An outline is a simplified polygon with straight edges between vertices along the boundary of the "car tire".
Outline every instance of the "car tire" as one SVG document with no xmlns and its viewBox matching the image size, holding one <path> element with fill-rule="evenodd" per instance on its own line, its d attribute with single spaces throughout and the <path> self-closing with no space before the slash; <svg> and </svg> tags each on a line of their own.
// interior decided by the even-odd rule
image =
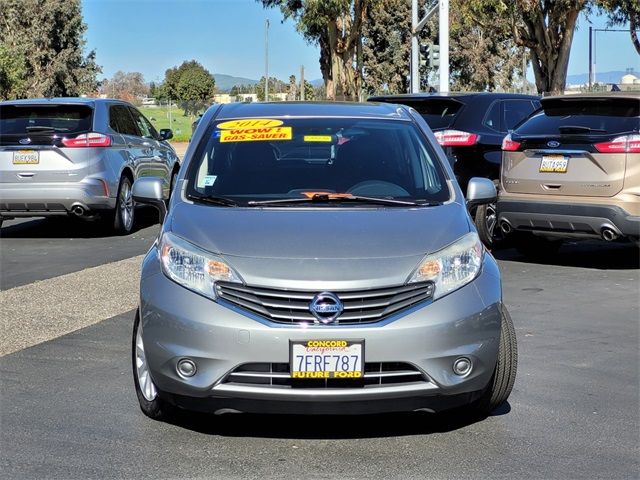
<svg viewBox="0 0 640 480">
<path fill-rule="evenodd" d="M 135 389 L 140 408 L 145 415 L 155 420 L 166 420 L 171 414 L 174 408 L 160 397 L 160 392 L 155 386 L 151 378 L 140 333 L 140 315 L 137 311 L 134 323 L 132 338 L 132 370 Z"/>
<path fill-rule="evenodd" d="M 515 330 L 511 316 L 503 305 L 501 316 L 501 331 L 496 366 L 492 377 L 487 388 L 481 397 L 477 401 L 475 406 L 477 411 L 482 414 L 487 415 L 504 403 L 508 398 L 513 388 L 516 379 L 518 358 L 516 336 Z"/>
<path fill-rule="evenodd" d="M 517 251 L 527 258 L 537 260 L 543 260 L 547 258 L 555 256 L 562 245 L 562 240 L 553 240 L 527 232 L 514 232 L 513 237 L 514 245 Z"/>
<path fill-rule="evenodd" d="M 119 183 L 115 209 L 113 213 L 113 228 L 115 232 L 121 235 L 127 235 L 133 230 L 135 219 L 135 207 L 132 195 L 132 181 L 126 176 L 122 176 Z"/>
<path fill-rule="evenodd" d="M 487 248 L 491 249 L 498 246 L 503 241 L 504 237 L 502 230 L 498 227 L 497 220 L 496 204 L 493 203 L 477 206 L 474 216 L 474 222 L 480 239 Z"/>
</svg>

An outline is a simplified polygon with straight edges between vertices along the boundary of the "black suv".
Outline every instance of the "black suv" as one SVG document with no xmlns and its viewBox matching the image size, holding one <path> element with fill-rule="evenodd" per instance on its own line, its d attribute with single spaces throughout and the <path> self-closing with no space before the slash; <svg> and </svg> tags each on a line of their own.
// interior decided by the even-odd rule
<svg viewBox="0 0 640 480">
<path fill-rule="evenodd" d="M 473 177 L 483 177 L 491 179 L 498 185 L 502 153 L 501 148 L 502 141 L 506 134 L 536 109 L 540 108 L 539 96 L 504 93 L 485 93 L 431 93 L 394 95 L 370 97 L 367 101 L 403 104 L 412 107 L 425 119 L 448 156 L 461 187 L 465 193 L 468 181 Z M 496 212 L 494 204 L 480 206 L 472 213 L 481 239 L 488 246 L 493 246 L 494 234 L 500 233 L 496 227 Z"/>
</svg>

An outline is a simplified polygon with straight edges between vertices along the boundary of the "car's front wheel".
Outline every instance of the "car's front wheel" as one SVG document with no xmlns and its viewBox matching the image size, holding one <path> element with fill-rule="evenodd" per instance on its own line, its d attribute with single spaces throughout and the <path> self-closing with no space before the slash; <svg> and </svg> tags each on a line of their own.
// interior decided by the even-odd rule
<svg viewBox="0 0 640 480">
<path fill-rule="evenodd" d="M 499 227 L 497 223 L 496 203 L 491 203 L 478 206 L 475 212 L 474 220 L 478 233 L 479 238 L 488 249 L 498 246 L 501 241 L 504 240 L 504 235 Z"/>
<path fill-rule="evenodd" d="M 138 311 L 133 325 L 132 346 L 132 366 L 135 389 L 141 410 L 147 416 L 156 420 L 161 420 L 167 418 L 172 409 L 170 405 L 161 399 L 157 388 L 152 380 L 142 338 L 142 333 L 140 325 L 140 316 Z"/>
<path fill-rule="evenodd" d="M 505 306 L 502 307 L 501 330 L 497 362 L 492 378 L 486 390 L 480 399 L 476 402 L 476 407 L 479 412 L 487 415 L 497 408 L 507 400 L 512 390 L 516 377 L 518 356 L 515 329 L 511 317 Z"/>
</svg>

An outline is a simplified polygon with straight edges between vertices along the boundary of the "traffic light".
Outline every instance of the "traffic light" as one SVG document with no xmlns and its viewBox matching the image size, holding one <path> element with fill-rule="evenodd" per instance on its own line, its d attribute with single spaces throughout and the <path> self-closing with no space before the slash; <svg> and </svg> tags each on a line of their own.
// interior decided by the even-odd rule
<svg viewBox="0 0 640 480">
<path fill-rule="evenodd" d="M 440 46 L 438 45 L 432 45 L 429 51 L 429 56 L 428 65 L 432 68 L 438 68 L 440 65 Z"/>
</svg>

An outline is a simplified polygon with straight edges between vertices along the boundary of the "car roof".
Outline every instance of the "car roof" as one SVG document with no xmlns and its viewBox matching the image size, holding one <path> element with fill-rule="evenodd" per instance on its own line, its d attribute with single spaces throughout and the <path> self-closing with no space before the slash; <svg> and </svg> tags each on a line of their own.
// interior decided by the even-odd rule
<svg viewBox="0 0 640 480">
<path fill-rule="evenodd" d="M 566 100 L 564 99 L 571 100 L 573 99 L 578 100 L 597 99 L 601 100 L 615 98 L 619 98 L 640 101 L 640 92 L 603 92 L 601 93 L 584 93 L 578 94 L 562 95 L 543 97 L 540 102 L 544 103 L 549 101 Z"/>
<path fill-rule="evenodd" d="M 411 100 L 416 101 L 437 98 L 448 98 L 457 99 L 478 97 L 496 99 L 539 99 L 540 97 L 536 95 L 532 95 L 515 93 L 487 92 L 433 92 L 431 93 L 415 93 L 405 94 L 383 95 L 369 97 L 368 100 L 372 102 L 381 101 L 385 102 L 396 101 L 401 103 L 404 100 Z"/>
<path fill-rule="evenodd" d="M 411 120 L 410 116 L 406 110 L 399 106 L 386 103 L 330 102 L 259 102 L 253 103 L 237 102 L 222 105 L 215 119 L 249 118 L 272 117 L 350 117 L 384 119 Z"/>
<path fill-rule="evenodd" d="M 92 106 L 97 103 L 116 102 L 128 104 L 129 103 L 121 100 L 106 98 L 75 97 L 52 97 L 50 98 L 38 98 L 28 99 L 12 100 L 0 102 L 3 105 L 33 105 L 56 104 L 76 104 Z"/>
</svg>

